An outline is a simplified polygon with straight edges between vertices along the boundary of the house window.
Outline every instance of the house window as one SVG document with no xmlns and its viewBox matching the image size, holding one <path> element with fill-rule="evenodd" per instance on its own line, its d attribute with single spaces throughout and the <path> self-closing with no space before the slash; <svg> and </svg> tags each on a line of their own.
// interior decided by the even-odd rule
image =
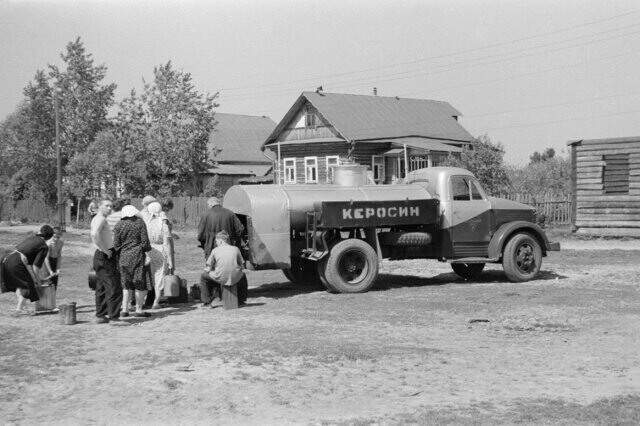
<svg viewBox="0 0 640 426">
<path fill-rule="evenodd" d="M 629 163 L 629 154 L 612 154 L 610 155 L 604 155 L 603 180 L 603 188 L 605 194 L 629 194 L 629 178 L 630 174 Z"/>
<path fill-rule="evenodd" d="M 316 125 L 316 117 L 315 110 L 312 106 L 308 105 L 307 106 L 305 110 L 305 127 L 310 128 L 314 128 Z"/>
<path fill-rule="evenodd" d="M 284 183 L 296 183 L 296 158 L 284 158 Z"/>
<path fill-rule="evenodd" d="M 410 155 L 409 166 L 409 170 L 412 171 L 428 167 L 428 156 L 426 155 L 412 155 L 411 157 Z"/>
<path fill-rule="evenodd" d="M 318 183 L 318 176 L 317 157 L 305 157 L 304 161 L 305 167 L 305 183 Z"/>
<path fill-rule="evenodd" d="M 383 183 L 385 178 L 384 163 L 384 156 L 372 156 L 372 176 L 375 183 L 378 184 Z"/>
<path fill-rule="evenodd" d="M 333 167 L 339 165 L 339 156 L 326 156 L 326 182 L 328 183 L 332 183 L 333 181 L 334 171 Z"/>
</svg>

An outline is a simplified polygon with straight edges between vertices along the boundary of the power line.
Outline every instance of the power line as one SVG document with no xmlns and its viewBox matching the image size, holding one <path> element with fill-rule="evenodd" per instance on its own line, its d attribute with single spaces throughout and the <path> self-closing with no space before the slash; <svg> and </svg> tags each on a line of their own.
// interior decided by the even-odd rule
<svg viewBox="0 0 640 426">
<path fill-rule="evenodd" d="M 590 119 L 594 119 L 608 117 L 612 116 L 632 114 L 636 113 L 640 113 L 640 110 L 634 110 L 628 111 L 601 115 L 579 117 L 568 119 L 550 121 L 533 123 L 518 125 L 499 127 L 479 129 L 477 133 L 482 133 L 487 132 L 493 130 L 499 130 L 516 128 L 529 127 L 541 125 L 552 124 L 558 124 L 568 122 L 585 120 Z"/>
<path fill-rule="evenodd" d="M 521 108 L 496 112 L 480 114 L 470 115 L 465 115 L 464 119 L 504 114 L 512 112 L 520 112 L 553 107 L 560 106 L 571 105 L 586 102 L 616 98 L 631 96 L 640 95 L 640 92 L 632 92 L 634 93 L 629 93 L 589 98 L 568 102 L 550 104 L 542 105 L 531 107 Z"/>
<path fill-rule="evenodd" d="M 435 66 L 431 69 L 407 71 L 389 74 L 385 76 L 371 77 L 367 77 L 366 80 L 361 79 L 357 79 L 340 82 L 332 86 L 332 88 L 342 88 L 354 86 L 368 85 L 383 82 L 401 80 L 416 77 L 423 75 L 432 75 L 487 65 L 549 53 L 555 52 L 572 48 L 619 38 L 640 33 L 640 31 L 634 31 L 571 45 L 525 54 L 519 54 L 520 52 L 539 49 L 560 43 L 564 43 L 624 29 L 632 27 L 636 27 L 640 24 L 633 24 L 628 26 L 613 30 L 573 38 L 562 41 L 494 55 L 482 58 L 471 59 L 459 61 L 449 64 Z M 243 95 L 229 96 L 224 99 L 232 100 L 248 100 L 264 98 L 284 94 L 291 95 L 291 90 L 281 91 L 267 92 L 257 96 L 253 95 Z M 467 64 L 483 60 L 491 57 L 497 57 L 501 59 L 491 61 L 487 61 L 460 67 L 454 65 Z"/>
<path fill-rule="evenodd" d="M 467 83 L 461 85 L 442 87 L 425 91 L 397 94 L 401 97 L 420 95 L 426 93 L 431 93 L 466 87 L 495 82 L 501 82 L 508 79 L 512 79 L 520 77 L 531 76 L 542 74 L 548 72 L 571 68 L 595 62 L 613 59 L 621 57 L 635 55 L 640 53 L 640 51 L 636 50 L 631 52 L 626 52 L 619 54 L 601 57 L 595 59 L 578 62 L 556 67 L 524 73 L 517 74 L 505 77 L 498 78 Z"/>
<path fill-rule="evenodd" d="M 481 50 L 489 49 L 502 46 L 556 34 L 604 22 L 639 13 L 640 11 L 631 11 L 625 13 L 564 28 L 517 39 L 493 44 L 471 49 L 467 49 L 441 55 L 433 56 L 416 60 L 376 67 L 367 68 L 348 72 L 324 75 L 291 81 L 264 84 L 253 86 L 244 86 L 220 89 L 220 91 L 232 91 L 247 90 L 259 88 L 288 85 L 299 83 L 314 82 L 331 78 L 363 73 L 400 66 L 409 65 L 432 60 L 445 58 L 466 53 L 477 52 Z"/>
</svg>

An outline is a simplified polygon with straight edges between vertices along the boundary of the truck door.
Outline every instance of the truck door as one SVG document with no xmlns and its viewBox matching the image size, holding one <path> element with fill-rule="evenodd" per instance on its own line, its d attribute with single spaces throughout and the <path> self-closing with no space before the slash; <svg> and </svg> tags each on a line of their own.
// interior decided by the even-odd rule
<svg viewBox="0 0 640 426">
<path fill-rule="evenodd" d="M 451 176 L 450 181 L 451 207 L 452 211 L 451 222 L 451 237 L 453 248 L 454 258 L 475 257 L 486 257 L 488 245 L 490 240 L 490 203 L 476 179 L 470 176 Z"/>
</svg>

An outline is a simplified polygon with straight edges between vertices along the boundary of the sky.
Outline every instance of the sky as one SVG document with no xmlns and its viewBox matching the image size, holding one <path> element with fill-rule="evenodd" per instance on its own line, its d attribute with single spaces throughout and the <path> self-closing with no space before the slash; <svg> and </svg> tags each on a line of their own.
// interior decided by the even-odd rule
<svg viewBox="0 0 640 426">
<path fill-rule="evenodd" d="M 117 83 L 116 102 L 143 86 L 143 79 L 151 80 L 154 67 L 171 61 L 174 67 L 192 75 L 195 87 L 200 93 L 219 94 L 217 112 L 269 116 L 277 123 L 303 91 L 311 91 L 322 85 L 324 92 L 372 95 L 374 86 L 379 96 L 395 96 L 446 101 L 462 113 L 460 123 L 474 136 L 485 135 L 504 146 L 506 162 L 525 165 L 533 152 L 552 147 L 559 154 L 567 154 L 567 140 L 640 135 L 640 2 L 636 0 L 394 0 L 334 0 L 134 1 L 14 1 L 0 0 L 0 120 L 4 120 L 23 98 L 22 90 L 47 64 L 62 65 L 60 57 L 68 43 L 80 37 L 96 64 L 105 64 L 108 69 L 104 83 Z"/>
</svg>

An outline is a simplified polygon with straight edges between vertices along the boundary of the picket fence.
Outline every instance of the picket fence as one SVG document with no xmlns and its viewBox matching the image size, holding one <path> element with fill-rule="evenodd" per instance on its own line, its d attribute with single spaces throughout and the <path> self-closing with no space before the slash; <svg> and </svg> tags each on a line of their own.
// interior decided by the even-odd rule
<svg viewBox="0 0 640 426">
<path fill-rule="evenodd" d="M 570 224 L 571 218 L 571 206 L 572 202 L 570 196 L 559 197 L 551 194 L 538 195 L 520 194 L 504 194 L 499 197 L 530 205 L 534 207 L 538 216 L 543 215 L 545 224 Z M 46 222 L 53 223 L 58 219 L 55 209 L 47 206 L 44 202 L 36 200 L 19 200 L 14 207 L 12 202 L 5 202 L 0 208 L 0 220 L 9 220 L 36 223 L 42 223 Z M 207 210 L 207 197 L 172 197 L 174 207 L 170 214 L 176 225 L 183 226 L 197 226 L 200 218 Z M 80 222 L 89 222 L 85 209 L 80 210 Z M 143 204 L 141 198 L 132 199 L 132 204 L 139 207 Z M 76 210 L 71 208 L 72 219 L 71 224 L 76 224 Z"/>
<path fill-rule="evenodd" d="M 530 205 L 536 209 L 536 215 L 539 217 L 544 217 L 544 223 L 548 225 L 552 224 L 563 225 L 571 223 L 571 214 L 572 200 L 571 195 L 559 196 L 552 194 L 530 195 L 532 194 L 503 194 L 498 197 Z"/>
</svg>

